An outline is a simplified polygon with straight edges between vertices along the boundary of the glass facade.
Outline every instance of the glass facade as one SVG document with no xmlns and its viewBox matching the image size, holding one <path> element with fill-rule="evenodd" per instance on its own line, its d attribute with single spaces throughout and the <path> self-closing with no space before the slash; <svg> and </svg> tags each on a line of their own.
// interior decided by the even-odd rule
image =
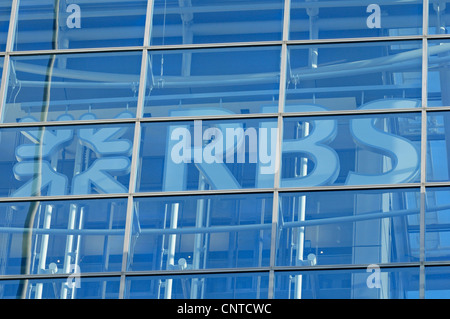
<svg viewBox="0 0 450 319">
<path fill-rule="evenodd" d="M 450 244 L 450 119 L 450 29 L 450 1 L 432 0 L 327 1 L 289 0 L 113 0 L 0 0 L 0 179 L 0 298 L 47 299 L 352 299 L 449 298 Z"/>
</svg>

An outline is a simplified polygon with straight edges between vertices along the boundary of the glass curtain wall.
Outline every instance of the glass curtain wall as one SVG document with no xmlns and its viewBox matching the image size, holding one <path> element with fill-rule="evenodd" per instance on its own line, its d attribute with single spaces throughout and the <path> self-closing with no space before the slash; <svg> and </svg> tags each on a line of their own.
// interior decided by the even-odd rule
<svg viewBox="0 0 450 319">
<path fill-rule="evenodd" d="M 450 96 L 446 87 L 450 82 L 450 1 L 440 0 L 313 0 L 74 0 L 0 0 L 0 179 L 0 298 L 34 299 L 131 298 L 172 299 L 293 299 L 360 298 L 381 299 L 447 298 L 450 294 L 450 282 L 444 279 L 450 268 Z"/>
</svg>

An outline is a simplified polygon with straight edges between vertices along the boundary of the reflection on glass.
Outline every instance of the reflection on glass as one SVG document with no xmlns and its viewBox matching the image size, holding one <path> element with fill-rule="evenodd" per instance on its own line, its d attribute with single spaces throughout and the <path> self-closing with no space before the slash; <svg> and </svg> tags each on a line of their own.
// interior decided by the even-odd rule
<svg viewBox="0 0 450 319">
<path fill-rule="evenodd" d="M 407 41 L 403 42 L 393 42 L 330 44 L 289 46 L 288 64 L 286 84 L 286 112 L 297 112 L 296 106 L 315 104 L 326 110 L 375 109 L 412 108 L 421 106 L 422 62 L 422 43 L 415 41 Z"/>
<path fill-rule="evenodd" d="M 193 275 L 159 276 L 145 277 L 135 276 L 127 278 L 126 286 L 127 288 L 125 298 L 130 299 L 137 299 L 141 298 L 150 299 L 268 299 L 268 273 L 246 273 L 244 274 L 227 274 Z"/>
<path fill-rule="evenodd" d="M 147 0 L 115 1 L 104 1 L 96 0 L 71 2 L 46 0 L 20 0 L 17 27 L 14 49 L 19 51 L 26 50 L 57 49 L 103 47 L 142 46 L 143 42 Z M 55 3 L 59 3 L 59 8 L 55 11 Z"/>
<path fill-rule="evenodd" d="M 427 81 L 428 87 L 428 100 L 427 102 L 428 106 L 450 106 L 449 84 L 450 72 L 450 41 L 446 40 L 429 40 L 428 43 L 429 46 L 428 51 L 428 77 Z"/>
<path fill-rule="evenodd" d="M 6 49 L 7 35 L 8 33 L 10 17 L 12 1 L 10 0 L 0 0 L 0 51 L 5 51 Z"/>
<path fill-rule="evenodd" d="M 281 187 L 307 187 L 325 185 L 357 185 L 380 184 L 395 184 L 419 181 L 420 161 L 421 115 L 416 113 L 399 113 L 397 114 L 369 115 L 331 117 L 324 116 L 314 117 L 285 118 L 284 124 L 281 177 Z M 309 106 L 309 110 L 317 110 L 317 106 Z"/>
<path fill-rule="evenodd" d="M 429 34 L 448 34 L 448 24 L 446 21 L 449 13 L 449 9 L 450 1 L 442 0 L 429 0 L 429 26 L 428 30 Z"/>
<path fill-rule="evenodd" d="M 265 267 L 269 265 L 272 209 L 272 194 L 236 195 L 186 197 L 154 198 L 136 198 L 135 203 L 135 211 L 131 243 L 131 251 L 130 270 L 183 270 L 221 268 L 252 267 Z"/>
<path fill-rule="evenodd" d="M 266 188 L 273 187 L 274 179 L 273 175 L 276 168 L 275 153 L 277 139 L 276 118 L 259 119 L 233 120 L 147 123 L 142 124 L 142 138 L 140 154 L 140 171 L 138 175 L 139 184 L 137 188 L 141 192 L 221 189 Z"/>
<path fill-rule="evenodd" d="M 102 125 L 60 126 L 7 128 L 0 130 L 1 140 L 0 139 L 1 165 L 0 178 L 5 182 L 0 185 L 0 196 L 9 197 L 49 196 L 106 193 L 128 193 L 133 135 L 134 129 L 133 125 L 110 124 Z"/>
<path fill-rule="evenodd" d="M 277 266 L 309 266 L 333 264 L 367 264 L 397 262 L 411 262 L 419 260 L 419 219 L 420 195 L 418 190 L 395 189 L 387 190 L 312 192 L 286 193 L 280 194 L 280 215 L 283 219 L 280 224 L 277 248 Z"/>
<path fill-rule="evenodd" d="M 48 201 L 34 202 L 23 202 L 1 203 L 0 208 L 0 249 L 1 275 L 22 274 L 59 274 L 79 272 L 85 273 L 90 272 L 117 271 L 121 270 L 126 210 L 126 199 L 109 199 L 105 200 Z"/>
<path fill-rule="evenodd" d="M 103 277 L 99 278 L 83 277 L 61 279 L 57 278 L 47 279 L 30 279 L 28 283 L 28 293 L 24 299 L 119 299 L 119 293 L 120 277 Z M 16 291 L 22 283 L 18 280 L 8 280 L 4 281 L 0 281 L 0 299 L 17 299 Z M 69 293 L 65 293 L 64 287 L 72 286 L 75 288 Z"/>
<path fill-rule="evenodd" d="M 320 0 L 316 1 L 300 0 L 291 0 L 290 39 L 325 39 L 371 37 L 418 35 L 422 34 L 422 22 L 423 0 L 408 0 L 376 1 L 376 2 L 356 0 L 342 1 L 336 1 Z"/>
<path fill-rule="evenodd" d="M 118 118 L 130 118 L 135 117 L 139 84 L 139 79 L 141 60 L 141 52 L 129 52 L 125 53 L 105 53 L 66 55 L 12 57 L 6 103 L 2 122 L 12 122 L 58 120 L 84 120 Z"/>
<path fill-rule="evenodd" d="M 151 44 L 156 45 L 208 43 L 281 40 L 284 0 L 251 0 L 215 1 L 196 0 L 192 1 L 164 0 L 155 0 L 153 20 Z"/>
<path fill-rule="evenodd" d="M 449 166 L 450 162 L 448 158 L 449 151 L 450 129 L 450 112 L 429 112 L 427 115 L 427 161 L 427 181 L 432 182 L 445 181 L 449 181 Z"/>
<path fill-rule="evenodd" d="M 160 51 L 151 52 L 147 77 L 149 90 L 145 100 L 144 117 L 199 115 L 217 115 L 258 113 L 265 112 L 262 107 L 278 105 L 278 97 L 280 70 L 280 47 L 255 47 L 247 48 L 207 49 Z"/>
<path fill-rule="evenodd" d="M 428 261 L 445 261 L 449 260 L 450 254 L 450 189 L 446 188 L 427 188 L 425 226 L 425 256 Z"/>
<path fill-rule="evenodd" d="M 276 299 L 419 299 L 419 267 L 403 268 L 380 268 L 375 265 L 371 268 L 365 269 L 335 270 L 323 270 L 299 272 L 281 272 L 275 273 L 275 288 L 274 295 Z"/>
<path fill-rule="evenodd" d="M 450 271 L 448 267 L 436 266 L 431 267 L 425 267 L 425 299 L 450 299 L 450 280 L 449 282 L 450 275 Z"/>
</svg>

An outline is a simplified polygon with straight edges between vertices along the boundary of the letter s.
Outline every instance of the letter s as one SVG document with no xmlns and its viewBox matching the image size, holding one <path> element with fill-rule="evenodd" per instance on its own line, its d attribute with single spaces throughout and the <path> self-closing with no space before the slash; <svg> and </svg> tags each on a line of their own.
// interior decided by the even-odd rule
<svg viewBox="0 0 450 319">
<path fill-rule="evenodd" d="M 382 174 L 372 175 L 353 172 L 349 172 L 346 182 L 347 185 L 375 184 L 394 184 L 407 182 L 413 179 L 416 175 L 420 167 L 420 156 L 419 152 L 416 148 L 408 139 L 380 130 L 375 127 L 375 118 L 358 118 L 350 121 L 350 129 L 356 144 L 363 148 L 371 151 L 375 151 L 391 158 L 393 163 L 390 170 Z M 414 100 L 382 100 L 366 104 L 362 109 L 377 109 L 400 108 L 414 108 L 419 106 L 419 102 Z"/>
</svg>

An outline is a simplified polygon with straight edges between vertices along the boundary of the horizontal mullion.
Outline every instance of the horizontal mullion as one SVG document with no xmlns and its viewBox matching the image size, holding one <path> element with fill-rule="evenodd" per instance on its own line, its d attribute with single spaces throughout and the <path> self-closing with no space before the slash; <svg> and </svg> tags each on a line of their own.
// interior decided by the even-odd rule
<svg viewBox="0 0 450 319">
<path fill-rule="evenodd" d="M 425 37 L 429 39 L 450 39 L 450 35 L 413 35 L 409 36 L 397 36 L 377 37 L 343 38 L 292 40 L 264 41 L 235 42 L 213 43 L 184 44 L 137 46 L 91 48 L 58 49 L 56 50 L 51 49 L 45 50 L 35 50 L 0 52 L 0 56 L 7 55 L 16 56 L 39 55 L 66 54 L 111 52 L 138 51 L 148 50 L 152 51 L 171 50 L 220 48 L 249 47 L 280 46 L 284 44 L 291 45 L 331 44 L 348 43 L 358 43 L 396 41 L 406 41 L 421 40 Z"/>
<path fill-rule="evenodd" d="M 288 118 L 295 117 L 310 117 L 333 116 L 358 115 L 377 114 L 410 113 L 419 113 L 422 108 L 412 108 L 408 109 L 386 109 L 354 110 L 326 111 L 278 113 L 264 113 L 240 114 L 197 116 L 185 116 L 163 117 L 136 118 L 116 119 L 103 119 L 83 120 L 61 121 L 35 122 L 23 122 L 19 123 L 15 122 L 7 123 L 0 123 L 0 129 L 5 128 L 39 127 L 44 126 L 48 127 L 55 126 L 97 125 L 106 124 L 119 124 L 134 123 L 138 122 L 142 123 L 161 122 L 176 122 L 202 120 L 222 120 L 245 119 L 271 119 L 276 120 L 279 116 Z M 450 110 L 450 107 L 438 109 L 434 108 L 428 110 L 433 111 L 439 111 Z"/>
</svg>

